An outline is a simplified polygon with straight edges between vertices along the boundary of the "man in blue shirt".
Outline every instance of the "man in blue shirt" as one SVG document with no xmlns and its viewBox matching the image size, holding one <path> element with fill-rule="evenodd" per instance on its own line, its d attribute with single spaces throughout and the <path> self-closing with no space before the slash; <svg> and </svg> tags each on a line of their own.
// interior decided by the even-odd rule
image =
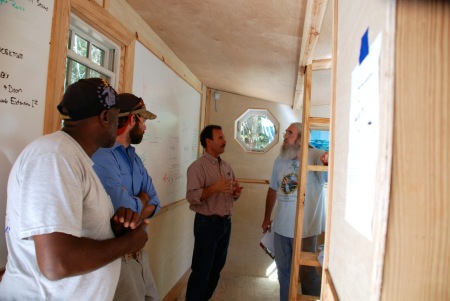
<svg viewBox="0 0 450 301">
<path fill-rule="evenodd" d="M 121 104 L 116 142 L 112 148 L 101 148 L 93 155 L 94 169 L 110 197 L 115 209 L 120 207 L 129 208 L 136 212 L 140 213 L 141 219 L 148 219 L 154 216 L 160 209 L 160 202 L 153 184 L 152 180 L 138 155 L 136 154 L 135 149 L 131 144 L 139 144 L 142 140 L 146 127 L 144 122 L 148 119 L 155 119 L 156 115 L 147 110 L 143 100 L 130 93 L 119 94 L 118 100 Z M 135 300 L 148 300 L 160 300 L 159 296 L 150 268 L 146 252 L 142 250 L 133 254 L 128 254 L 122 258 L 122 267 L 118 285 L 115 294 L 114 300 L 130 301 Z"/>
</svg>

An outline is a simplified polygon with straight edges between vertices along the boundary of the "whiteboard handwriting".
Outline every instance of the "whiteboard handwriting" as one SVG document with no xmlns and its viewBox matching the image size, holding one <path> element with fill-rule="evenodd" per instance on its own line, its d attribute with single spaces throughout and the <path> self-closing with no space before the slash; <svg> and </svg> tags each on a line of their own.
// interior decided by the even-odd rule
<svg viewBox="0 0 450 301">
<path fill-rule="evenodd" d="M 21 88 L 15 88 L 10 85 L 4 85 L 5 90 L 7 90 L 7 92 L 12 93 L 19 93 L 23 92 Z"/>
<path fill-rule="evenodd" d="M 11 7 L 19 11 L 25 11 L 25 8 L 22 6 L 17 4 L 15 0 L 0 0 L 0 5 L 6 4 L 9 3 L 11 4 Z"/>
<path fill-rule="evenodd" d="M 22 100 L 17 98 L 13 96 L 11 96 L 8 100 L 7 96 L 6 98 L 0 98 L 0 104 L 8 104 L 8 103 L 15 106 L 22 106 L 34 108 L 38 106 L 39 103 L 38 100 L 34 99 L 30 100 L 31 101 L 26 100 Z"/>
<path fill-rule="evenodd" d="M 42 4 L 40 0 L 37 0 L 37 6 L 42 8 L 46 10 L 47 12 L 48 10 L 48 6 L 46 6 L 43 4 Z"/>
<path fill-rule="evenodd" d="M 13 57 L 19 59 L 23 59 L 23 53 L 19 53 L 13 50 L 8 49 L 6 48 L 0 47 L 0 54 L 2 54 Z"/>
</svg>

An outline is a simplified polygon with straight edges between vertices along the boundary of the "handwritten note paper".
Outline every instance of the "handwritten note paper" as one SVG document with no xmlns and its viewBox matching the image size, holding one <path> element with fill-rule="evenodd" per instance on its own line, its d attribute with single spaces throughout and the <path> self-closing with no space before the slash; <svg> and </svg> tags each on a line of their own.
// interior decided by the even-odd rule
<svg viewBox="0 0 450 301">
<path fill-rule="evenodd" d="M 372 225 L 375 195 L 376 177 L 376 168 L 378 159 L 379 141 L 379 62 L 382 37 L 380 33 L 371 46 L 368 54 L 359 66 L 356 67 L 352 73 L 352 88 L 349 127 L 349 145 L 347 175 L 347 192 L 345 218 L 351 225 L 368 239 L 372 241 Z"/>
</svg>

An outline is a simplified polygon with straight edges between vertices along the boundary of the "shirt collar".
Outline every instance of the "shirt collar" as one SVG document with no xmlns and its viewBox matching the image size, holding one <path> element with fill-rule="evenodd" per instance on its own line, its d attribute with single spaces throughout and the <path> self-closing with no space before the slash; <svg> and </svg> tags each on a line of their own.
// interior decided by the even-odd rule
<svg viewBox="0 0 450 301">
<path fill-rule="evenodd" d="M 219 163 L 220 156 L 217 158 L 213 156 L 206 152 L 205 152 L 203 156 L 213 163 Z"/>
<path fill-rule="evenodd" d="M 113 145 L 112 149 L 115 149 L 123 145 L 119 144 L 121 143 L 115 142 L 114 147 Z"/>
<path fill-rule="evenodd" d="M 122 149 L 122 150 L 130 155 L 130 153 L 134 153 L 135 148 L 131 145 L 128 146 L 128 148 L 126 148 L 124 146 L 117 142 L 115 142 L 114 146 L 111 148 L 114 150 L 118 149 Z M 128 149 L 128 152 L 127 150 Z"/>
</svg>

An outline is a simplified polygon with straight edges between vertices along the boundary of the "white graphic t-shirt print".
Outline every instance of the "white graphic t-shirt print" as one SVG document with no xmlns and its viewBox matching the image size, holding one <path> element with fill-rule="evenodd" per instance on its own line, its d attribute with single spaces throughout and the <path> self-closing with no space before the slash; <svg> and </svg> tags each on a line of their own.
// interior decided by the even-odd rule
<svg viewBox="0 0 450 301">
<path fill-rule="evenodd" d="M 299 161 L 293 160 L 283 168 L 282 172 L 287 172 L 283 177 L 281 181 L 280 188 L 280 192 L 286 196 L 284 197 L 279 196 L 279 199 L 286 202 L 293 202 L 297 200 L 296 195 L 287 196 L 296 192 L 298 188 L 298 173 Z"/>
<path fill-rule="evenodd" d="M 285 194 L 290 194 L 296 191 L 298 187 L 298 175 L 295 173 L 290 173 L 286 175 L 283 178 L 281 185 L 281 191 Z"/>
<path fill-rule="evenodd" d="M 299 183 L 298 171 L 299 169 L 299 161 L 295 160 L 278 160 L 275 164 L 279 164 L 273 169 L 277 170 L 278 175 L 277 178 L 279 185 L 277 189 L 277 199 L 278 203 L 277 210 L 274 221 L 274 231 L 279 234 L 286 237 L 294 237 L 294 228 L 296 217 L 296 213 L 297 195 Z"/>
</svg>

